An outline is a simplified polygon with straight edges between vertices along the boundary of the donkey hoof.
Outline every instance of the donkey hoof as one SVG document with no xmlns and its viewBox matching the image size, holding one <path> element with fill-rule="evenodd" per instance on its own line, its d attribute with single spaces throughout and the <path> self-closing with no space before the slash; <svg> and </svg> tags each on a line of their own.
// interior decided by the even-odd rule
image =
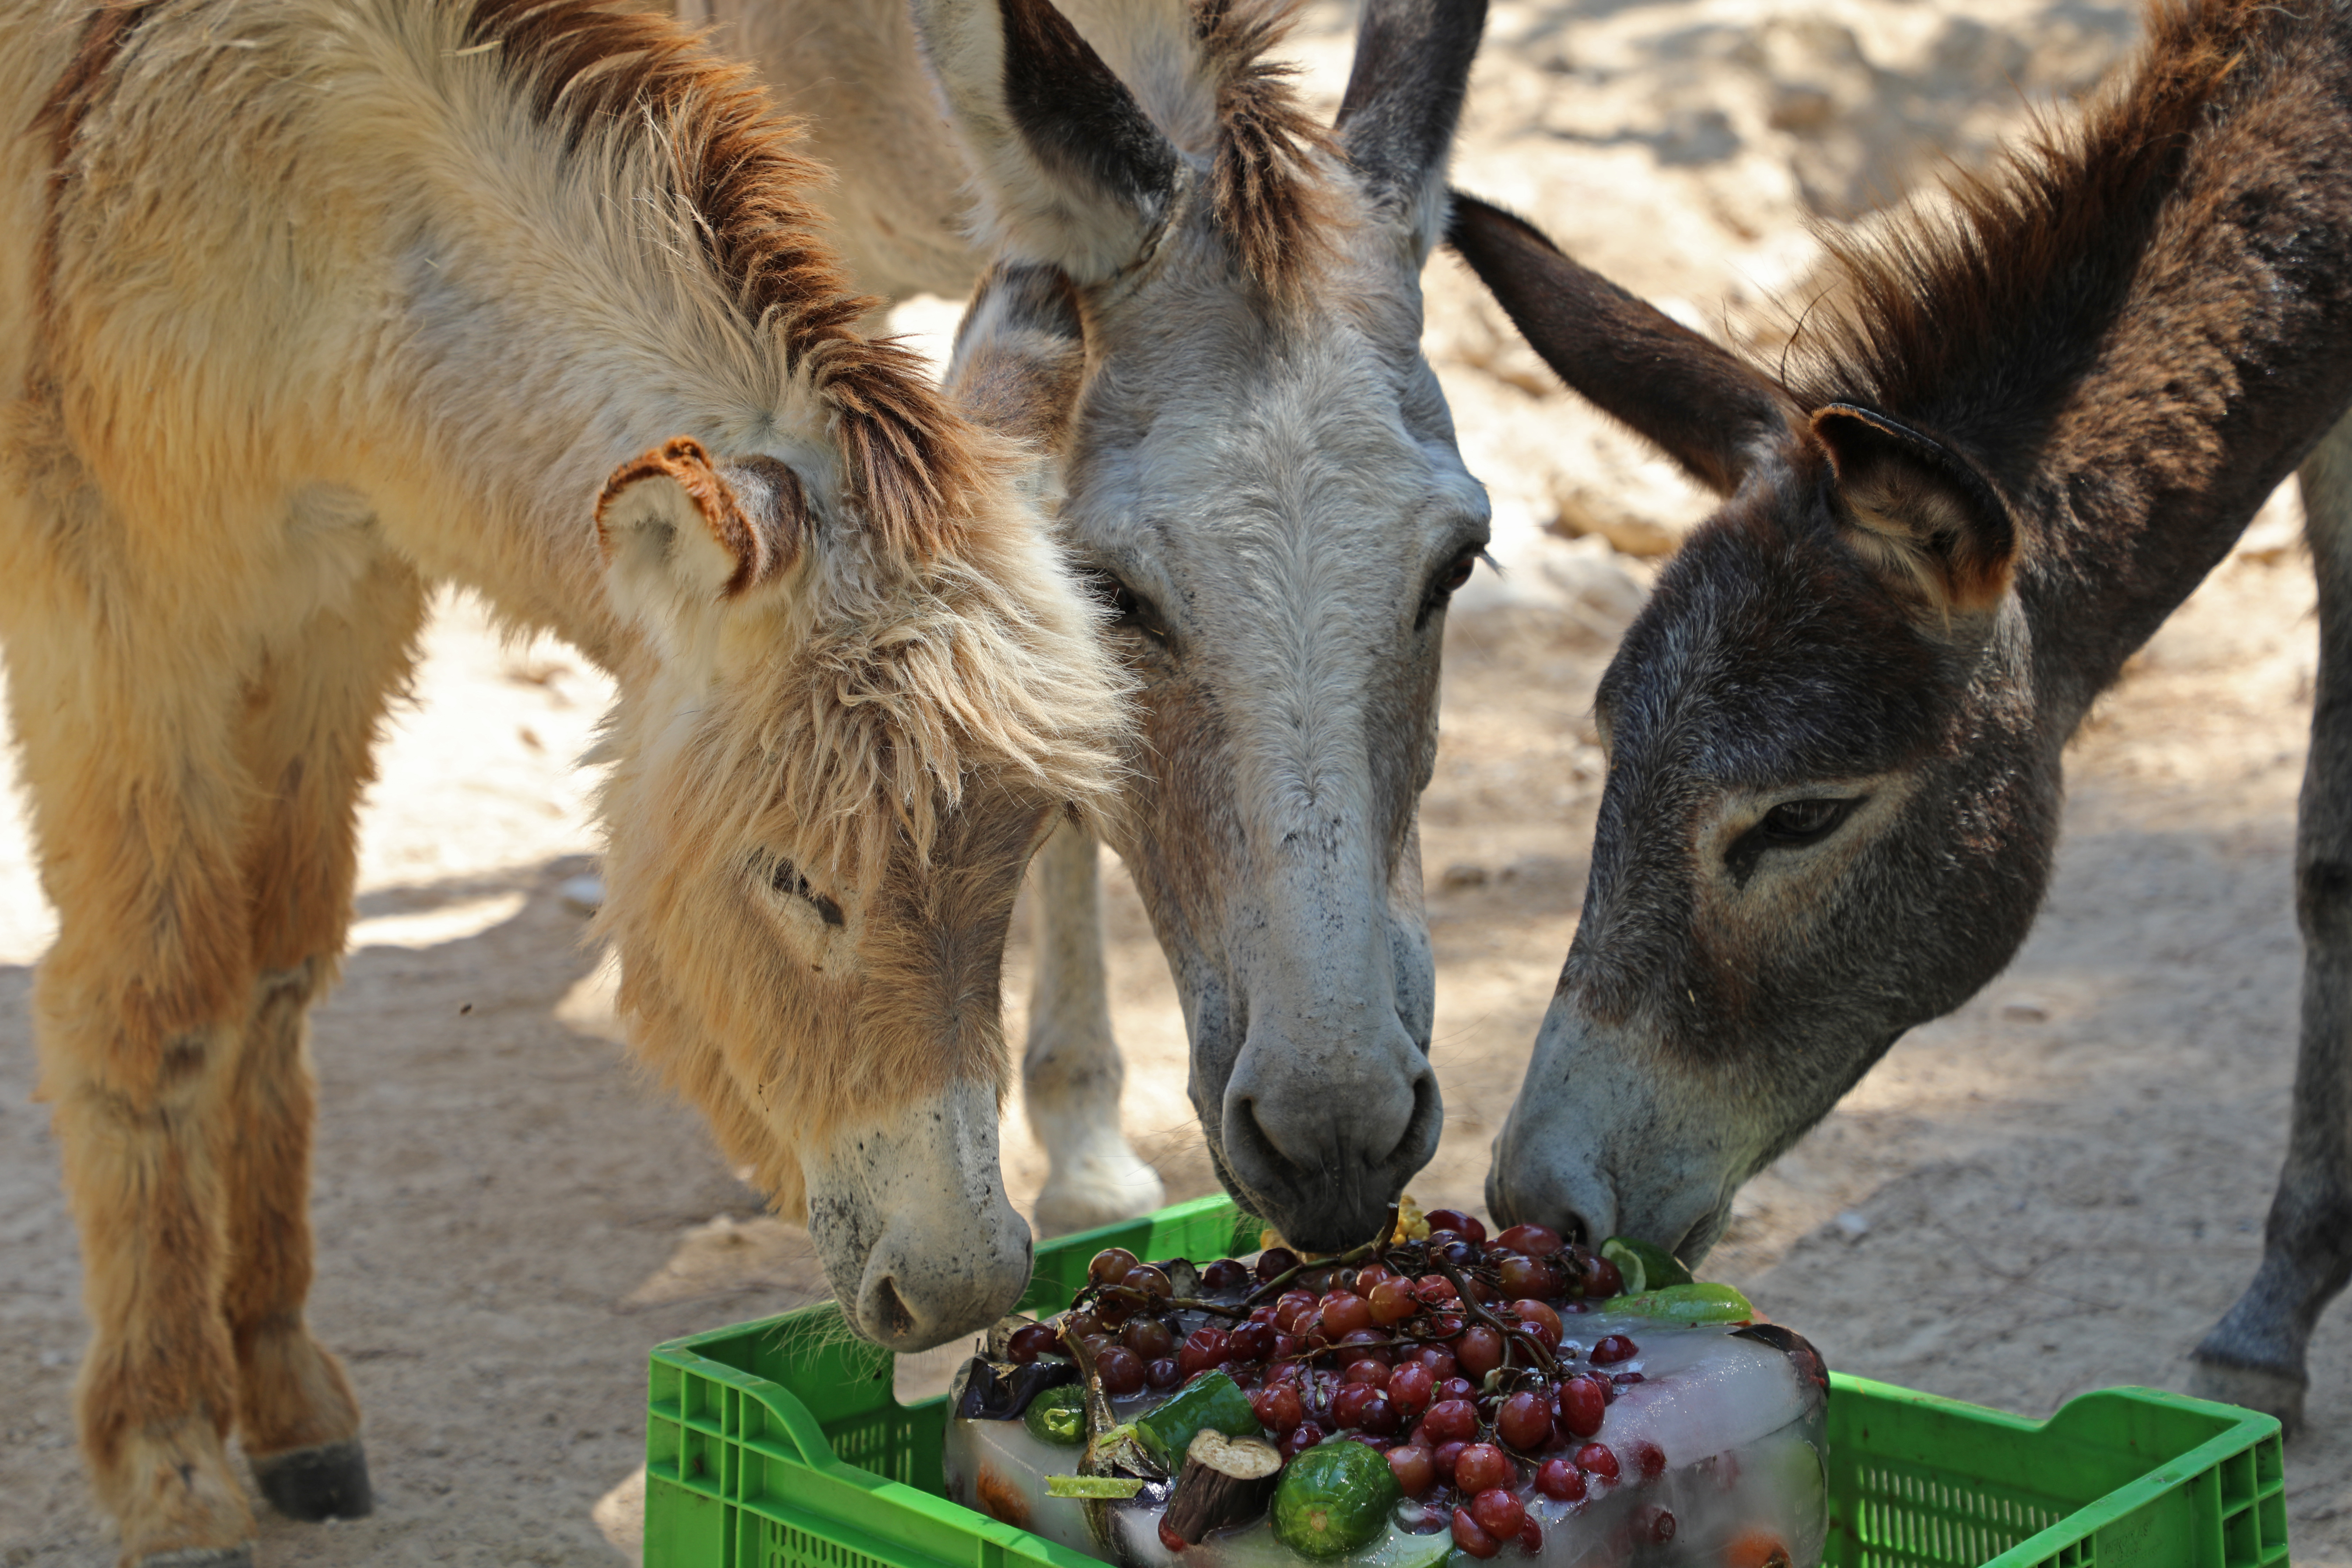
<svg viewBox="0 0 2352 1568">
<path fill-rule="evenodd" d="M 2192 1355 L 2189 1392 L 2196 1396 L 2248 1408 L 2277 1417 L 2285 1435 L 2293 1436 L 2302 1426 L 2307 1378 L 2273 1370 Z"/>
<path fill-rule="evenodd" d="M 320 1521 L 330 1518 L 358 1519 L 372 1512 L 373 1500 L 364 1447 L 356 1437 L 249 1458 L 257 1489 L 280 1514 L 299 1521 Z"/>
<path fill-rule="evenodd" d="M 253 1550 L 250 1543 L 227 1548 L 179 1548 L 142 1556 L 136 1560 L 135 1568 L 254 1568 Z"/>
</svg>

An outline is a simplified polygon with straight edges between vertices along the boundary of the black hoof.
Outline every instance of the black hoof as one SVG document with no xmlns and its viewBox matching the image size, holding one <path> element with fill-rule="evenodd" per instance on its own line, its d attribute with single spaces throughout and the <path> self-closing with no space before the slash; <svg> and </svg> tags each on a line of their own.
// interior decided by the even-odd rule
<svg viewBox="0 0 2352 1568">
<path fill-rule="evenodd" d="M 250 1544 L 228 1548 L 181 1548 L 147 1555 L 137 1560 L 136 1568 L 254 1568 L 254 1560 Z"/>
<path fill-rule="evenodd" d="M 354 1437 L 250 1458 L 250 1466 L 259 1491 L 280 1514 L 299 1521 L 318 1521 L 331 1518 L 349 1520 L 364 1517 L 372 1511 L 373 1498 L 363 1445 Z"/>
</svg>

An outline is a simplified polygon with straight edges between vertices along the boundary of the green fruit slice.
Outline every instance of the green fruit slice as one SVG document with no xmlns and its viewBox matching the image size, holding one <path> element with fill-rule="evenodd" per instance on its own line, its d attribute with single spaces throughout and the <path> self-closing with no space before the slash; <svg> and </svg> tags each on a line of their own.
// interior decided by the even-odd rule
<svg viewBox="0 0 2352 1568">
<path fill-rule="evenodd" d="M 1178 1470 L 1193 1436 L 1207 1427 L 1231 1437 L 1260 1436 L 1263 1431 L 1247 1397 L 1226 1373 L 1213 1370 L 1200 1373 L 1174 1395 L 1133 1421 L 1137 1442 L 1170 1474 Z"/>
<path fill-rule="evenodd" d="M 1625 1294 L 1633 1295 L 1657 1289 L 1691 1284 L 1695 1276 L 1665 1248 L 1631 1237 L 1618 1237 L 1604 1241 L 1600 1252 L 1603 1259 L 1616 1266 L 1625 1279 Z"/>
<path fill-rule="evenodd" d="M 1276 1539 L 1294 1552 L 1312 1559 L 1328 1559 L 1355 1552 L 1381 1536 L 1388 1527 L 1390 1514 L 1402 1494 L 1386 1458 L 1361 1444 L 1343 1439 L 1325 1443 L 1298 1454 L 1284 1472 L 1269 1512 Z"/>
<path fill-rule="evenodd" d="M 1044 1390 L 1034 1397 L 1022 1417 L 1028 1433 L 1044 1442 L 1061 1447 L 1083 1446 L 1087 1433 L 1083 1391 L 1073 1384 Z"/>
<path fill-rule="evenodd" d="M 1682 1324 L 1737 1323 L 1754 1321 L 1755 1310 L 1740 1291 L 1727 1284 L 1706 1282 L 1684 1284 L 1611 1300 L 1605 1304 L 1607 1313 L 1633 1315 Z"/>
</svg>

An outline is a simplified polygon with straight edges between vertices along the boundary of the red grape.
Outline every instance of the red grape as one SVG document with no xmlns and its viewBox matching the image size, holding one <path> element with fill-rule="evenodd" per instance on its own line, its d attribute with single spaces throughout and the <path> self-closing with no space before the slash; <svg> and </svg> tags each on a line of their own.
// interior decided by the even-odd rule
<svg viewBox="0 0 2352 1568">
<path fill-rule="evenodd" d="M 1139 1260 L 1133 1253 L 1122 1247 L 1110 1247 L 1096 1253 L 1089 1265 L 1089 1281 L 1097 1285 L 1108 1285 L 1120 1282 L 1128 1273 L 1139 1266 Z"/>
<path fill-rule="evenodd" d="M 1532 1451 L 1542 1447 L 1551 1436 L 1552 1419 L 1547 1397 L 1528 1389 L 1510 1394 L 1502 1405 L 1496 1422 L 1496 1433 L 1504 1444 L 1523 1451 Z M 1497 1528 L 1496 1533 L 1508 1533 Z"/>
<path fill-rule="evenodd" d="M 1557 1279 L 1550 1266 L 1544 1260 L 1519 1256 L 1510 1256 L 1496 1264 L 1496 1279 L 1506 1294 L 1516 1297 L 1538 1297 L 1557 1294 Z"/>
<path fill-rule="evenodd" d="M 1453 1473 L 1455 1484 L 1465 1495 L 1511 1486 L 1515 1479 L 1515 1468 L 1510 1458 L 1498 1447 L 1487 1442 L 1466 1445 L 1456 1459 Z"/>
<path fill-rule="evenodd" d="M 1457 1374 L 1458 1363 L 1451 1352 L 1441 1346 L 1424 1346 L 1415 1352 L 1416 1359 L 1428 1368 L 1433 1380 L 1442 1382 Z"/>
<path fill-rule="evenodd" d="M 1193 1331 L 1179 1350 L 1177 1358 L 1186 1379 L 1227 1362 L 1231 1353 L 1228 1335 L 1223 1330 L 1205 1325 Z"/>
<path fill-rule="evenodd" d="M 1097 1357 L 1097 1367 L 1103 1391 L 1111 1396 L 1121 1397 L 1141 1392 L 1147 1382 L 1145 1363 L 1133 1352 L 1122 1346 L 1112 1345 L 1107 1348 Z"/>
<path fill-rule="evenodd" d="M 1124 1277 L 1121 1283 L 1129 1289 L 1159 1300 L 1167 1300 L 1174 1294 L 1172 1285 L 1164 1272 L 1152 1265 L 1139 1265 Z"/>
<path fill-rule="evenodd" d="M 1434 1389 L 1434 1381 L 1428 1367 L 1419 1361 L 1412 1361 L 1396 1368 L 1386 1376 L 1385 1385 L 1389 1397 L 1403 1410 L 1420 1411 L 1429 1405 Z"/>
<path fill-rule="evenodd" d="M 1182 1379 L 1180 1364 L 1173 1357 L 1152 1360 L 1146 1368 L 1147 1382 L 1153 1389 L 1163 1390 L 1175 1388 Z"/>
<path fill-rule="evenodd" d="M 1121 1342 L 1148 1362 L 1172 1355 L 1176 1345 L 1175 1336 L 1166 1324 L 1150 1316 L 1138 1316 L 1127 1323 L 1120 1336 Z"/>
<path fill-rule="evenodd" d="M 1503 1363 L 1503 1342 L 1501 1335 L 1493 1329 L 1482 1323 L 1473 1325 L 1464 1331 L 1454 1346 L 1454 1352 L 1464 1372 L 1472 1378 L 1479 1379 Z"/>
<path fill-rule="evenodd" d="M 1630 1386 L 1645 1381 L 1644 1374 L 1639 1372 L 1622 1372 L 1611 1374 L 1610 1381 L 1612 1386 Z"/>
<path fill-rule="evenodd" d="M 1276 1384 L 1260 1390 L 1251 1397 L 1252 1409 L 1261 1425 L 1279 1436 L 1297 1427 L 1304 1420 L 1304 1405 L 1296 1388 L 1286 1384 Z"/>
<path fill-rule="evenodd" d="M 1239 1325 L 1229 1332 L 1227 1343 L 1231 1361 L 1247 1363 L 1262 1363 L 1274 1354 L 1277 1334 L 1273 1328 L 1265 1324 L 1249 1322 Z"/>
<path fill-rule="evenodd" d="M 1379 1284 L 1398 1277 L 1393 1270 L 1378 1262 L 1365 1265 L 1355 1272 L 1352 1287 L 1356 1293 L 1368 1296 Z"/>
<path fill-rule="evenodd" d="M 1349 1333 L 1370 1328 L 1372 1317 L 1369 1303 L 1362 1297 L 1350 1293 L 1335 1291 L 1324 1298 L 1321 1306 L 1321 1321 L 1324 1331 L 1334 1342 Z"/>
<path fill-rule="evenodd" d="M 1281 1333 L 1293 1334 L 1299 1333 L 1299 1326 L 1313 1311 L 1317 1304 L 1314 1297 L 1303 1291 L 1289 1290 L 1283 1293 L 1275 1303 L 1274 1325 Z"/>
<path fill-rule="evenodd" d="M 1459 1456 L 1469 1445 L 1464 1441 L 1456 1439 L 1438 1443 L 1432 1449 L 1433 1465 L 1442 1482 L 1451 1483 Z"/>
<path fill-rule="evenodd" d="M 1320 1444 L 1325 1439 L 1325 1430 L 1316 1422 L 1305 1421 L 1284 1436 L 1278 1445 L 1278 1449 L 1286 1461 L 1296 1458 L 1297 1454 Z"/>
<path fill-rule="evenodd" d="M 1511 1302 L 1510 1312 L 1521 1321 L 1522 1324 L 1549 1349 L 1557 1347 L 1561 1340 L 1561 1325 L 1558 1314 L 1544 1302 L 1530 1298 Z"/>
<path fill-rule="evenodd" d="M 1441 1379 L 1434 1386 L 1434 1398 L 1440 1401 L 1452 1400 L 1470 1401 L 1475 1393 L 1475 1386 L 1465 1379 L 1456 1376 Z"/>
<path fill-rule="evenodd" d="M 1594 1257 L 1589 1264 L 1585 1279 L 1585 1295 L 1597 1298 L 1613 1297 L 1624 1293 L 1624 1281 L 1622 1273 L 1612 1262 Z"/>
<path fill-rule="evenodd" d="M 1368 1299 L 1371 1321 L 1383 1325 L 1394 1323 L 1411 1316 L 1420 1306 L 1412 1283 L 1401 1279 L 1391 1278 L 1383 1280 L 1371 1288 Z"/>
<path fill-rule="evenodd" d="M 1432 1315 L 1424 1326 L 1427 1333 L 1440 1340 L 1449 1342 L 1464 1331 L 1465 1320 L 1461 1315 L 1451 1312 L 1438 1312 Z"/>
<path fill-rule="evenodd" d="M 1458 1294 L 1451 1281 L 1440 1274 L 1433 1273 L 1423 1277 L 1414 1284 L 1414 1292 L 1425 1304 L 1435 1305 L 1456 1300 Z"/>
<path fill-rule="evenodd" d="M 1645 1484 L 1659 1479 L 1666 1467 L 1665 1456 L 1656 1444 L 1646 1439 L 1634 1439 L 1627 1447 L 1627 1455 L 1640 1480 Z"/>
<path fill-rule="evenodd" d="M 1519 1542 L 1523 1550 L 1531 1555 L 1540 1555 L 1543 1548 L 1543 1531 L 1539 1521 L 1531 1515 L 1525 1519 L 1518 1538 Z"/>
<path fill-rule="evenodd" d="M 1665 1545 L 1673 1541 L 1676 1532 L 1676 1521 L 1673 1513 L 1657 1505 L 1644 1505 L 1634 1510 L 1629 1521 L 1630 1530 L 1634 1542 Z"/>
<path fill-rule="evenodd" d="M 1620 1474 L 1619 1461 L 1612 1451 L 1605 1446 L 1598 1443 L 1588 1443 L 1579 1449 L 1575 1456 L 1577 1465 L 1589 1474 L 1608 1480 L 1616 1480 Z"/>
<path fill-rule="evenodd" d="M 1433 1235 L 1431 1255 L 1457 1269 L 1472 1267 L 1481 1260 L 1481 1249 L 1467 1239 L 1458 1236 L 1449 1236 L 1441 1241 Z"/>
<path fill-rule="evenodd" d="M 1535 1486 L 1546 1496 L 1559 1501 L 1574 1502 L 1582 1500 L 1586 1496 L 1587 1485 L 1583 1474 L 1567 1458 L 1554 1458 L 1546 1460 L 1538 1468 Z"/>
<path fill-rule="evenodd" d="M 1497 1245 L 1510 1247 L 1530 1256 L 1546 1257 L 1556 1255 L 1563 1249 L 1564 1242 L 1559 1232 L 1539 1225 L 1523 1224 L 1510 1226 L 1495 1237 Z"/>
<path fill-rule="evenodd" d="M 1393 1475 L 1404 1495 L 1411 1498 L 1418 1498 L 1429 1491 L 1435 1482 L 1435 1469 L 1431 1450 L 1417 1444 L 1408 1442 L 1391 1449 L 1387 1457 Z"/>
<path fill-rule="evenodd" d="M 1480 1490 L 1469 1504 L 1473 1517 L 1482 1530 L 1500 1539 L 1507 1539 L 1517 1535 L 1525 1522 L 1524 1507 L 1510 1490 L 1499 1488 Z"/>
<path fill-rule="evenodd" d="M 1368 1385 L 1385 1390 L 1391 1380 L 1391 1371 L 1386 1364 L 1377 1360 L 1366 1357 L 1352 1361 L 1345 1368 L 1342 1375 L 1344 1383 Z"/>
<path fill-rule="evenodd" d="M 1299 1261 L 1296 1254 L 1286 1248 L 1275 1247 L 1262 1252 L 1255 1266 L 1255 1276 L 1261 1283 L 1268 1282 L 1297 1268 Z"/>
<path fill-rule="evenodd" d="M 1363 1410 L 1374 1400 L 1385 1400 L 1381 1391 L 1360 1384 L 1349 1384 L 1342 1386 L 1334 1394 L 1331 1401 L 1331 1413 L 1335 1426 L 1344 1429 L 1361 1427 Z"/>
<path fill-rule="evenodd" d="M 1500 1543 L 1480 1528 L 1468 1510 L 1457 1507 L 1452 1514 L 1452 1534 L 1457 1548 L 1474 1557 L 1481 1559 L 1491 1559 L 1500 1552 Z"/>
<path fill-rule="evenodd" d="M 1559 1423 L 1570 1436 L 1588 1438 L 1598 1433 L 1604 1420 L 1607 1400 L 1603 1386 L 1598 1380 L 1588 1375 L 1580 1375 L 1570 1379 L 1561 1385 L 1558 1398 Z"/>
<path fill-rule="evenodd" d="M 1473 1243 L 1484 1243 L 1487 1234 L 1483 1224 L 1475 1218 L 1462 1211 L 1445 1208 L 1427 1212 L 1425 1217 L 1433 1232 L 1450 1229 Z"/>
<path fill-rule="evenodd" d="M 1305 1353 L 1309 1348 L 1307 1340 L 1295 1334 L 1276 1332 L 1274 1353 L 1276 1358 L 1294 1358 Z"/>
<path fill-rule="evenodd" d="M 1059 1335 L 1050 1326 L 1040 1323 L 1033 1323 L 1014 1331 L 1008 1340 L 1008 1352 L 1013 1362 L 1023 1363 L 1034 1363 L 1042 1355 L 1062 1353 L 1062 1342 Z"/>
<path fill-rule="evenodd" d="M 1213 1261 L 1202 1270 L 1202 1286 L 1209 1290 L 1222 1293 L 1242 1289 L 1251 1282 L 1251 1273 L 1246 1266 L 1234 1259 L 1226 1258 Z"/>
<path fill-rule="evenodd" d="M 1593 1346 L 1590 1353 L 1590 1359 L 1595 1366 L 1607 1366 L 1628 1360 L 1640 1353 L 1637 1343 L 1625 1335 L 1612 1334 L 1605 1337 Z"/>
<path fill-rule="evenodd" d="M 1475 1406 L 1465 1399 L 1448 1399 L 1429 1406 L 1423 1423 L 1431 1436 L 1440 1440 L 1469 1440 L 1477 1431 L 1477 1421 Z"/>
<path fill-rule="evenodd" d="M 1367 1328 L 1352 1331 L 1340 1337 L 1337 1343 L 1342 1352 L 1353 1352 L 1340 1357 L 1343 1362 L 1370 1358 L 1387 1365 L 1391 1342 L 1388 1336 L 1376 1330 Z"/>
</svg>

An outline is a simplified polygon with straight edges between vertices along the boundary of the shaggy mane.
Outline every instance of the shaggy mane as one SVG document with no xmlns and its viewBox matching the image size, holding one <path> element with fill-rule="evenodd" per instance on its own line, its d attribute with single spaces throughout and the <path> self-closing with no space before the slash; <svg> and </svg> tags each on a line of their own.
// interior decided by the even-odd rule
<svg viewBox="0 0 2352 1568">
<path fill-rule="evenodd" d="M 2151 8 L 2147 39 L 2134 66 L 2067 126 L 2039 118 L 2023 147 L 2004 153 L 1989 174 L 1948 175 L 1948 209 L 1907 208 L 1874 233 L 1827 233 L 1833 304 L 1798 331 L 1789 386 L 1804 407 L 1850 401 L 1921 420 L 1930 428 L 1956 434 L 1976 417 L 2011 430 L 2050 411 L 2097 353 L 2123 311 L 2200 127 L 2231 85 L 2263 74 L 2238 68 L 2286 16 L 2274 0 L 2178 1 Z M 2019 353 L 2021 343 L 2043 349 L 2037 363 Z"/>
<path fill-rule="evenodd" d="M 1211 174 L 1211 212 L 1218 226 L 1233 241 L 1244 271 L 1277 300 L 1299 298 L 1328 252 L 1328 230 L 1337 216 L 1315 155 L 1338 153 L 1330 135 L 1306 110 L 1292 81 L 1300 68 L 1264 58 L 1297 26 L 1304 0 L 1192 0 L 1194 32 L 1215 89 L 1216 138 Z"/>
<path fill-rule="evenodd" d="M 696 213 L 708 255 L 749 323 L 779 333 L 792 365 L 805 372 L 835 413 L 835 430 L 850 490 L 877 539 L 891 551 L 922 559 L 954 546 L 984 484 L 971 431 L 939 397 L 918 357 L 897 343 L 861 338 L 853 325 L 880 303 L 856 292 L 821 235 L 821 216 L 803 195 L 826 178 L 821 166 L 797 153 L 798 129 L 772 112 L 747 67 L 722 62 L 703 47 L 701 38 L 663 17 L 611 9 L 601 0 L 474 0 L 465 30 L 468 47 L 497 48 L 510 71 L 529 84 L 535 113 L 563 130 L 567 149 L 650 123 L 674 160 L 677 188 Z"/>
</svg>

